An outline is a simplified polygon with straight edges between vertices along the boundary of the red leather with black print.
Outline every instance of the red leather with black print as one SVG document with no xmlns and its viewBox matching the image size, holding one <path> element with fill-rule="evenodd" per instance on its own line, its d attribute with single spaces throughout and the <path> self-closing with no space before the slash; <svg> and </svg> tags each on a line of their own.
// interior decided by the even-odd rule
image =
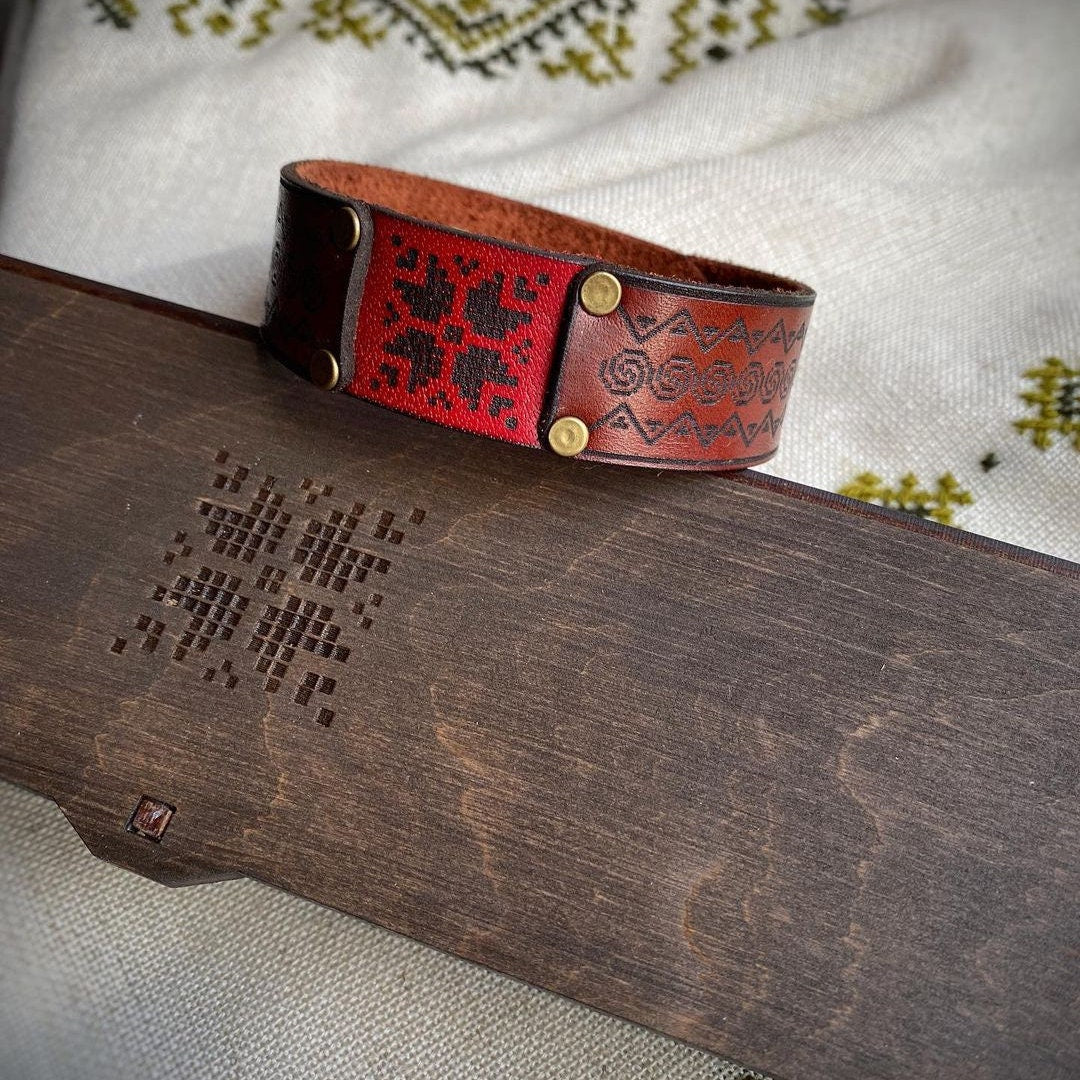
<svg viewBox="0 0 1080 1080">
<path fill-rule="evenodd" d="M 333 162 L 304 162 L 285 168 L 263 334 L 276 353 L 302 375 L 316 350 L 330 350 L 339 361 L 341 377 L 335 389 L 450 428 L 544 449 L 548 428 L 562 416 L 584 420 L 590 437 L 581 458 L 642 466 L 712 470 L 740 468 L 766 460 L 775 451 L 814 294 L 796 282 L 725 264 L 685 256 L 623 234 L 506 199 L 388 170 Z M 622 303 L 607 315 L 591 315 L 579 304 L 580 283 L 599 268 L 613 273 L 622 285 Z M 336 240 L 344 207 L 352 207 L 360 221 L 360 242 L 349 252 Z"/>
<path fill-rule="evenodd" d="M 473 433 L 533 446 L 540 446 L 538 431 L 568 285 L 580 266 L 546 256 L 508 249 L 492 242 L 443 231 L 372 209 L 373 231 L 371 257 L 356 324 L 354 342 L 355 373 L 347 391 L 397 410 Z"/>
</svg>

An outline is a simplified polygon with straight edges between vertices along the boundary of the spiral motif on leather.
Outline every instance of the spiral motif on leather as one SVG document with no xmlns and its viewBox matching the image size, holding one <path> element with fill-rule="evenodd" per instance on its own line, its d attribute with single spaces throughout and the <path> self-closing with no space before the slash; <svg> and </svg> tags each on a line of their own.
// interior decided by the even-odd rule
<svg viewBox="0 0 1080 1080">
<path fill-rule="evenodd" d="M 795 375 L 797 364 L 797 360 L 791 360 L 788 364 L 780 391 L 780 396 L 781 400 L 785 400 L 790 391 Z"/>
<path fill-rule="evenodd" d="M 763 379 L 763 369 L 761 363 L 752 360 L 736 378 L 734 389 L 734 400 L 737 405 L 745 405 L 755 398 L 759 393 Z"/>
<path fill-rule="evenodd" d="M 694 389 L 697 379 L 696 366 L 690 356 L 674 355 L 664 360 L 652 375 L 650 386 L 655 397 L 661 401 L 676 401 Z"/>
<path fill-rule="evenodd" d="M 773 366 L 763 379 L 761 397 L 762 403 L 769 403 L 781 391 L 784 384 L 785 365 L 783 361 L 776 361 Z"/>
<path fill-rule="evenodd" d="M 644 351 L 636 349 L 624 349 L 619 353 L 601 362 L 599 373 L 599 377 L 606 388 L 614 395 L 629 396 L 640 390 L 651 377 L 653 373 L 652 365 Z"/>
<path fill-rule="evenodd" d="M 695 396 L 700 403 L 705 406 L 713 406 L 720 402 L 726 394 L 730 391 L 733 377 L 733 367 L 729 362 L 722 360 L 714 360 L 698 376 Z"/>
</svg>

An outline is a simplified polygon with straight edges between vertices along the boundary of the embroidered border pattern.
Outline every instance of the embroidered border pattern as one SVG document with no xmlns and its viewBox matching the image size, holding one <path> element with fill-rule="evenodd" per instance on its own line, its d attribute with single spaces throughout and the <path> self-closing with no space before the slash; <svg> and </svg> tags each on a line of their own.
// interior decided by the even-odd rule
<svg viewBox="0 0 1080 1080">
<path fill-rule="evenodd" d="M 923 486 L 916 475 L 910 471 L 902 476 L 895 485 L 891 485 L 872 472 L 863 472 L 838 489 L 838 494 L 897 510 L 922 518 L 928 518 L 946 525 L 954 525 L 954 508 L 973 504 L 975 500 L 971 492 L 961 487 L 950 471 L 938 477 L 931 489 Z"/>
<path fill-rule="evenodd" d="M 1080 452 L 1080 367 L 1070 366 L 1058 357 L 1048 357 L 1038 366 L 1026 370 L 1022 377 L 1033 386 L 1018 395 L 1031 409 L 1032 414 L 1013 422 L 1016 430 L 1029 438 L 1033 446 L 1045 452 L 1059 440 L 1069 443 L 1075 451 Z"/>
<path fill-rule="evenodd" d="M 634 29 L 642 6 L 637 0 L 395 0 L 174 0 L 164 11 L 175 34 L 187 38 L 206 32 L 250 51 L 278 34 L 304 32 L 323 42 L 357 46 L 370 51 L 396 41 L 412 48 L 418 58 L 455 73 L 465 71 L 490 79 L 527 66 L 554 80 L 573 78 L 597 88 L 634 78 L 633 58 L 639 47 L 640 31 Z M 668 84 L 707 62 L 716 62 L 776 40 L 840 22 L 847 16 L 850 0 L 682 0 L 667 7 L 667 34 L 659 78 Z M 97 23 L 130 32 L 142 17 L 136 0 L 85 0 Z"/>
</svg>

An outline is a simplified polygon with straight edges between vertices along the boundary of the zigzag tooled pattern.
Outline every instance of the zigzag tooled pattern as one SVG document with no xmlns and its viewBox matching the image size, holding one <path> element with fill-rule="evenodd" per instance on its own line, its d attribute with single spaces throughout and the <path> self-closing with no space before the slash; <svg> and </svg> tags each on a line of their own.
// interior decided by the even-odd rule
<svg viewBox="0 0 1080 1080">
<path fill-rule="evenodd" d="M 656 321 L 647 316 L 631 317 L 626 311 L 619 309 L 621 319 L 636 343 L 646 342 L 667 330 L 672 336 L 690 336 L 694 338 L 702 353 L 706 354 L 724 340 L 743 344 L 748 356 L 753 356 L 766 343 L 782 344 L 785 355 L 804 339 L 807 325 L 805 319 L 795 330 L 789 331 L 783 318 L 778 319 L 767 331 L 749 330 L 741 316 L 724 328 L 708 325 L 700 328 L 688 309 L 683 308 L 662 321 Z"/>
<path fill-rule="evenodd" d="M 738 437 L 746 448 L 764 431 L 774 437 L 778 434 L 784 417 L 776 417 L 770 409 L 759 422 L 745 425 L 738 413 L 734 413 L 721 423 L 701 425 L 691 411 L 684 411 L 669 422 L 645 419 L 641 422 L 628 404 L 620 403 L 592 425 L 592 431 L 606 426 L 623 431 L 632 427 L 646 445 L 652 446 L 668 435 L 696 438 L 702 448 L 707 450 L 720 438 Z"/>
</svg>

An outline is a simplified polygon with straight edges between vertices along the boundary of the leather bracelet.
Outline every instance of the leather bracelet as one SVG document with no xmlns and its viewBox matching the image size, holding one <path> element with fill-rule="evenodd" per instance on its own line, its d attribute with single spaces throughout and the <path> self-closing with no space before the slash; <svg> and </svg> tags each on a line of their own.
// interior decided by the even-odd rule
<svg viewBox="0 0 1080 1080">
<path fill-rule="evenodd" d="M 737 469 L 762 462 L 774 453 L 815 293 L 802 284 L 761 272 L 684 255 L 609 229 L 500 197 L 388 169 L 329 161 L 304 161 L 284 167 L 263 334 L 268 346 L 293 369 L 329 391 L 347 393 L 451 428 L 590 460 L 654 467 L 707 470 Z"/>
</svg>

